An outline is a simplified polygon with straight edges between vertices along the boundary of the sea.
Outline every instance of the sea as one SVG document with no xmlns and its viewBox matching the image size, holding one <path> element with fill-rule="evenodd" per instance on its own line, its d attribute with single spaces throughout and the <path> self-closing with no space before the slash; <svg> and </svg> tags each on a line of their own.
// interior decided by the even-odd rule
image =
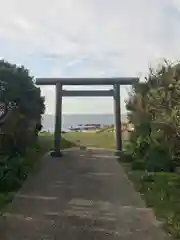
<svg viewBox="0 0 180 240">
<path fill-rule="evenodd" d="M 112 114 L 63 114 L 62 119 L 62 130 L 67 131 L 70 126 L 75 127 L 80 124 L 101 124 L 101 126 L 105 125 L 109 125 L 114 124 L 114 115 Z M 55 118 L 55 116 L 54 115 L 44 114 L 42 117 L 42 123 L 43 127 L 42 131 L 45 131 L 54 132 Z M 127 120 L 127 118 L 125 114 L 121 114 L 121 119 L 123 122 Z"/>
</svg>

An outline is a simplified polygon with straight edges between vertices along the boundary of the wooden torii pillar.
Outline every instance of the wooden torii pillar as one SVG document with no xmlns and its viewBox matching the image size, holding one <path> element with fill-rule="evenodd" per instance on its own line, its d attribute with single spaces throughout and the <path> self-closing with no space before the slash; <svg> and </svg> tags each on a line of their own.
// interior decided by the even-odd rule
<svg viewBox="0 0 180 240">
<path fill-rule="evenodd" d="M 115 84 L 114 87 L 114 108 L 115 124 L 116 141 L 116 154 L 119 155 L 122 150 L 122 134 L 121 127 L 122 129 L 121 124 L 121 112 L 120 95 L 120 86 L 119 84 Z"/>
<path fill-rule="evenodd" d="M 114 98 L 114 112 L 115 118 L 116 140 L 116 154 L 119 155 L 122 150 L 122 144 L 121 123 L 121 119 L 120 96 L 120 85 L 132 85 L 140 80 L 137 78 L 36 78 L 36 85 L 56 85 L 56 105 L 55 122 L 54 145 L 54 151 L 50 154 L 54 157 L 61 157 L 61 142 L 62 108 L 62 97 L 74 96 L 75 97 L 79 96 L 84 97 L 99 97 L 110 96 Z M 113 85 L 113 90 L 87 90 L 89 91 L 83 90 L 72 91 L 67 90 L 63 90 L 63 85 Z"/>
<path fill-rule="evenodd" d="M 61 156 L 61 140 L 62 122 L 62 84 L 58 83 L 56 85 L 56 101 L 55 124 L 54 142 L 54 152 L 52 152 L 52 156 L 59 157 Z"/>
</svg>

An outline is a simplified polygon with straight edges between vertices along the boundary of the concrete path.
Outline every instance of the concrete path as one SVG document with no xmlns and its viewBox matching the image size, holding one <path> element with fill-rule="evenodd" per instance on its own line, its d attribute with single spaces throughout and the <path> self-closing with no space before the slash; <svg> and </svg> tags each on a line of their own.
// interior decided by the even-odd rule
<svg viewBox="0 0 180 240">
<path fill-rule="evenodd" d="M 3 240 L 63 240 L 114 240 L 118 239 L 127 240 L 164 240 L 168 239 L 160 229 L 151 211 L 147 209 L 139 194 L 135 192 L 132 185 L 127 178 L 122 168 L 115 158 L 112 153 L 101 150 L 73 151 L 65 152 L 63 158 L 59 159 L 55 159 L 48 156 L 45 157 L 40 171 L 30 176 L 19 193 L 17 195 L 12 203 L 7 207 L 6 212 L 1 219 L 1 224 L 0 239 Z"/>
</svg>

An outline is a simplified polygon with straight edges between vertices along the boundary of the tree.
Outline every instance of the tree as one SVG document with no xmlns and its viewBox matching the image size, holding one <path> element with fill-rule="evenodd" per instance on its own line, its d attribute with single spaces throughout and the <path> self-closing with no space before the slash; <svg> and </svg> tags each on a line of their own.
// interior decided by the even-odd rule
<svg viewBox="0 0 180 240">
<path fill-rule="evenodd" d="M 33 141 L 30 136 L 37 136 L 37 129 L 40 129 L 41 121 L 41 114 L 43 114 L 45 109 L 44 103 L 44 99 L 41 95 L 40 89 L 35 86 L 34 80 L 32 76 L 30 76 L 29 71 L 23 66 L 19 66 L 0 60 L 0 80 L 4 88 L 3 95 L 1 91 L 0 101 L 5 102 L 7 105 L 9 102 L 13 102 L 17 105 L 18 111 L 18 116 L 17 111 L 12 113 L 14 119 L 11 115 L 11 120 L 5 122 L 1 128 L 4 128 L 6 132 L 5 134 L 10 136 L 11 142 L 15 143 L 15 150 L 11 143 L 12 151 L 16 150 L 19 152 L 26 149 L 30 143 L 30 139 Z M 13 131 L 9 126 L 9 124 L 14 124 L 16 118 L 16 124 Z M 11 132 L 8 132 L 8 129 L 11 129 Z"/>
<path fill-rule="evenodd" d="M 135 146 L 133 151 L 137 158 L 141 158 L 146 163 L 151 163 L 151 165 L 158 166 L 159 169 L 163 169 L 165 165 L 171 167 L 172 166 L 180 165 L 180 148 L 179 144 L 180 140 L 180 64 L 173 65 L 165 61 L 160 68 L 154 71 L 150 69 L 149 75 L 144 83 L 140 83 L 135 85 L 132 92 L 129 96 L 129 99 L 127 103 L 127 108 L 129 111 L 129 120 L 135 125 L 135 133 L 131 136 L 131 140 Z M 139 144 L 137 148 L 137 143 Z"/>
</svg>

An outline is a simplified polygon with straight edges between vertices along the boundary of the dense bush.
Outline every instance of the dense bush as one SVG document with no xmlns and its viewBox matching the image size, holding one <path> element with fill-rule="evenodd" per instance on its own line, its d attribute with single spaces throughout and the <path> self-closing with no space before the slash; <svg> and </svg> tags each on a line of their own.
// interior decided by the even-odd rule
<svg viewBox="0 0 180 240">
<path fill-rule="evenodd" d="M 24 158 L 20 157 L 22 156 L 7 157 L 3 156 L 1 160 L 3 161 L 3 165 L 1 161 L 0 172 L 0 192 L 13 191 L 19 187 L 21 183 L 22 180 L 27 176 L 28 168 L 26 168 L 26 164 L 24 162 Z"/>
<path fill-rule="evenodd" d="M 180 166 L 180 92 L 180 64 L 173 65 L 165 62 L 156 71 L 150 70 L 149 76 L 144 81 L 133 86 L 133 89 L 129 96 L 127 103 L 127 108 L 129 112 L 129 120 L 134 126 L 135 130 L 130 137 L 130 143 L 127 150 L 132 154 L 133 167 L 137 168 L 141 167 L 150 171 L 172 171 L 175 167 Z"/>
<path fill-rule="evenodd" d="M 38 131 L 40 130 L 41 122 L 41 116 L 44 112 L 44 99 L 45 98 L 41 97 L 40 89 L 35 86 L 33 77 L 29 75 L 29 71 L 22 66 L 17 66 L 1 60 L 0 63 L 0 83 L 1 87 L 0 92 L 0 101 L 7 104 L 12 103 L 17 106 L 11 110 L 5 120 L 1 119 L 0 122 L 0 153 L 13 156 L 11 155 L 17 154 L 24 155 L 29 146 L 31 146 L 36 140 Z"/>
<path fill-rule="evenodd" d="M 0 155 L 0 193 L 9 192 L 13 191 L 20 187 L 23 180 L 27 177 L 29 170 L 33 167 L 35 159 L 33 158 L 38 156 L 38 152 L 42 150 L 39 145 L 38 145 L 31 148 L 29 148 L 25 156 L 20 155 L 17 153 L 12 156 Z"/>
<path fill-rule="evenodd" d="M 38 133 L 41 129 L 41 116 L 44 112 L 44 98 L 41 97 L 40 89 L 35 86 L 33 77 L 29 75 L 29 71 L 22 66 L 13 65 L 0 59 L 0 102 L 8 106 L 16 106 L 6 111 L 7 114 L 2 115 L 0 119 L 0 192 L 1 196 L 5 192 L 10 192 L 15 190 L 20 187 L 22 182 L 26 177 L 34 162 L 38 155 L 38 151 L 43 152 L 43 149 L 39 149 L 38 140 L 37 142 Z"/>
</svg>

